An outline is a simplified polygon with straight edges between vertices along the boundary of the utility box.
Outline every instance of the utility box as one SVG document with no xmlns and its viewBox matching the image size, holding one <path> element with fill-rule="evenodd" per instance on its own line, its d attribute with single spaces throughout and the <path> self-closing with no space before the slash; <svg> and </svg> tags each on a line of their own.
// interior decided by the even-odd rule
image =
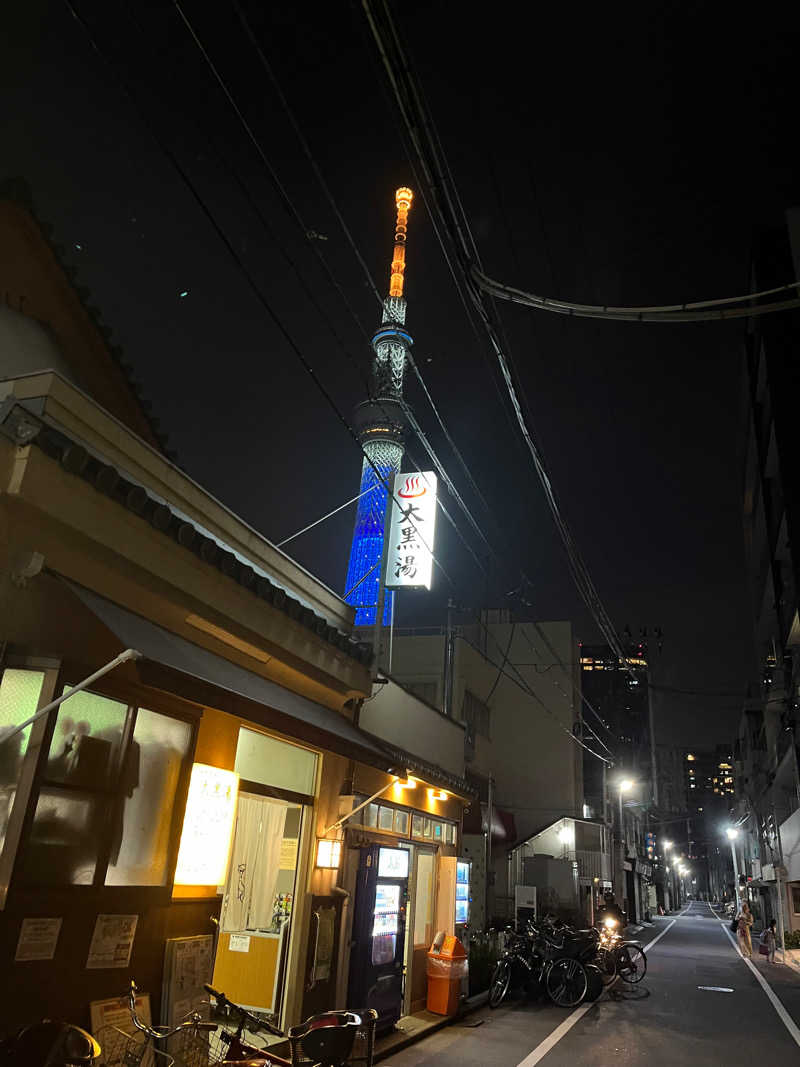
<svg viewBox="0 0 800 1067">
<path fill-rule="evenodd" d="M 458 1010 L 462 991 L 468 979 L 468 962 L 466 950 L 458 938 L 439 932 L 427 954 L 427 1008 L 430 1012 L 445 1016 L 455 1015 Z"/>
</svg>

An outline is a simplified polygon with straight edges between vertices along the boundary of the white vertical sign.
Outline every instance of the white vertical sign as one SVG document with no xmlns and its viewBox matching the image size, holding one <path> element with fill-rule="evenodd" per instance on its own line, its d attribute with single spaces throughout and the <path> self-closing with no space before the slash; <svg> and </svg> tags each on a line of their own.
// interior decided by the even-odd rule
<svg viewBox="0 0 800 1067">
<path fill-rule="evenodd" d="M 419 587 L 430 589 L 432 572 L 436 514 L 437 477 L 432 471 L 396 475 L 395 489 L 387 535 L 389 539 L 388 546 L 386 588 L 402 588 Z"/>
</svg>

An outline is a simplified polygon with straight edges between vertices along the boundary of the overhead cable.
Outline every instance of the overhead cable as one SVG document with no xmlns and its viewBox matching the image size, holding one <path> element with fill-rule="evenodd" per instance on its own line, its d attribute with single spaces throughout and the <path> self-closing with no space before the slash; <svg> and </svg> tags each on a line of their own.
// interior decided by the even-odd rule
<svg viewBox="0 0 800 1067">
<path fill-rule="evenodd" d="M 89 27 L 76 10 L 70 0 L 63 0 L 75 20 L 82 28 L 93 51 L 114 73 L 120 90 L 136 110 L 145 126 L 184 184 L 198 207 L 222 243 L 253 294 L 337 418 L 354 441 L 372 469 L 378 481 L 386 488 L 388 495 L 402 507 L 401 499 L 393 495 L 388 481 L 366 451 L 356 432 L 347 419 L 284 323 L 260 288 L 230 239 L 182 165 L 166 143 L 159 135 L 140 106 L 127 84 L 115 70 L 112 63 L 108 60 L 93 36 Z M 413 518 L 409 516 L 408 520 L 414 529 L 419 539 L 451 587 L 455 589 L 455 583 L 440 560 L 433 552 Z"/>
<path fill-rule="evenodd" d="M 566 551 L 570 569 L 577 588 L 609 645 L 620 659 L 624 660 L 616 633 L 563 516 L 541 452 L 534 440 L 519 398 L 519 391 L 513 379 L 495 314 L 490 304 L 481 298 L 481 292 L 471 277 L 470 268 L 476 257 L 476 248 L 467 219 L 446 166 L 442 161 L 441 147 L 408 58 L 402 46 L 387 4 L 382 2 L 383 26 L 379 26 L 380 16 L 376 16 L 371 0 L 362 0 L 362 5 L 391 85 L 410 140 L 426 182 L 423 195 L 432 215 L 448 235 L 455 250 L 455 258 L 476 311 L 483 324 L 499 365 L 522 437 L 532 460 Z"/>
<path fill-rule="evenodd" d="M 733 298 L 656 307 L 618 307 L 580 304 L 539 296 L 499 282 L 485 274 L 475 263 L 469 265 L 470 275 L 479 288 L 493 297 L 513 303 L 568 316 L 619 321 L 642 322 L 664 322 L 681 323 L 725 320 L 751 317 L 800 307 L 800 298 L 761 304 L 750 304 L 744 307 L 711 310 L 714 306 L 736 304 L 791 290 L 796 290 L 800 282 L 794 282 L 772 289 Z"/>
</svg>

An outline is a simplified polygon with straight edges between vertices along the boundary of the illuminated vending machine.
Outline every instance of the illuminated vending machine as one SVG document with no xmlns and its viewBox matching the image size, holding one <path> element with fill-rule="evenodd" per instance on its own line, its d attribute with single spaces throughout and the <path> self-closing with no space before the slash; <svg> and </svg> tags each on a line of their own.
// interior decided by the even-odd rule
<svg viewBox="0 0 800 1067">
<path fill-rule="evenodd" d="M 402 1015 L 404 967 L 404 951 L 409 865 L 409 850 L 375 845 L 362 849 L 356 887 L 348 998 L 348 1006 L 354 1010 L 373 1008 L 378 1012 L 377 1030 L 385 1030 L 392 1026 Z"/>
<path fill-rule="evenodd" d="M 471 861 L 459 860 L 456 866 L 455 921 L 456 926 L 468 923 L 470 918 L 471 884 Z"/>
</svg>

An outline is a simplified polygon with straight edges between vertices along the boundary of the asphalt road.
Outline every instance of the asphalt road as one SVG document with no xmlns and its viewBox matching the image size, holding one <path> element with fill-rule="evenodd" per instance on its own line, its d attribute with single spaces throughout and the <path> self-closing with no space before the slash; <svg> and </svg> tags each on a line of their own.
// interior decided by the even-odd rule
<svg viewBox="0 0 800 1067">
<path fill-rule="evenodd" d="M 646 947 L 649 942 L 647 976 L 637 987 L 622 987 L 620 994 L 607 993 L 595 1004 L 568 1012 L 548 1003 L 518 996 L 494 1011 L 484 1008 L 382 1062 L 396 1067 L 468 1067 L 487 1064 L 496 1067 L 585 1067 L 612 1064 L 646 1064 L 650 1067 L 710 1067 L 800 1063 L 800 974 L 782 965 L 770 965 L 754 950 L 753 965 L 767 983 L 775 1002 L 734 948 L 723 925 L 705 903 L 692 903 L 677 919 L 658 919 L 652 929 L 643 929 L 638 938 Z"/>
</svg>

